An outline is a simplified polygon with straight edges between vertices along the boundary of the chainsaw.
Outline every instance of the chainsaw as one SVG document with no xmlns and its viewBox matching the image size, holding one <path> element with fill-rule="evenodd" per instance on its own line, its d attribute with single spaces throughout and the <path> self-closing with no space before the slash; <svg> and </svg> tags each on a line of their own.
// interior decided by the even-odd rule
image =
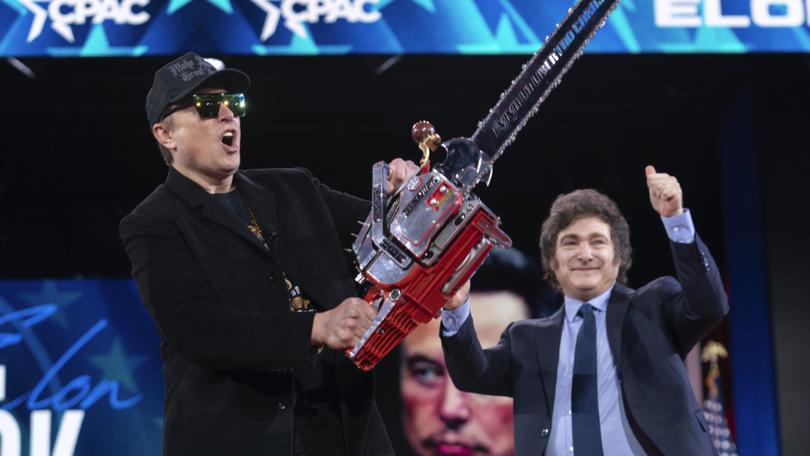
<svg viewBox="0 0 810 456">
<path fill-rule="evenodd" d="M 373 164 L 371 210 L 351 248 L 359 272 L 356 281 L 363 291 L 363 297 L 378 313 L 360 340 L 345 353 L 362 370 L 369 371 L 419 324 L 424 324 L 437 316 L 441 308 L 476 271 L 493 247 L 511 247 L 511 239 L 500 227 L 500 219 L 472 191 L 480 183 L 489 184 L 495 162 L 541 105 L 617 5 L 619 0 L 580 0 L 522 69 L 470 138 L 454 138 L 444 142 L 429 121 L 415 123 L 410 133 L 422 152 L 420 171 L 392 194 L 385 193 L 389 167 L 383 162 Z M 431 166 L 430 155 L 438 151 L 445 153 L 443 162 Z"/>
</svg>

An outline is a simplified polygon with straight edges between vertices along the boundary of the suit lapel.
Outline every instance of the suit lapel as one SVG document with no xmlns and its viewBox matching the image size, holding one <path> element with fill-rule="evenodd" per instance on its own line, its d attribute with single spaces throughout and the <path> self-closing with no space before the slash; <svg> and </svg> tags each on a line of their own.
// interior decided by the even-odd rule
<svg viewBox="0 0 810 456">
<path fill-rule="evenodd" d="M 254 212 L 258 222 L 267 240 L 274 259 L 279 268 L 284 271 L 288 279 L 297 285 L 322 309 L 328 310 L 335 306 L 334 299 L 330 299 L 322 283 L 312 280 L 305 269 L 307 264 L 312 264 L 300 261 L 293 264 L 289 255 L 281 255 L 287 250 L 294 247 L 294 242 L 287 236 L 280 232 L 280 227 L 278 223 L 278 209 L 275 194 L 249 177 L 244 172 L 238 172 L 234 177 L 237 188 L 241 189 L 251 208 Z M 279 250 L 278 245 L 284 242 L 288 243 Z"/>
<path fill-rule="evenodd" d="M 559 360 L 559 353 L 560 341 L 565 313 L 563 304 L 558 311 L 547 319 L 547 325 L 539 326 L 536 335 L 537 350 L 542 380 L 548 402 L 548 412 L 550 417 L 556 394 L 556 383 Z M 631 299 L 635 291 L 618 283 L 614 287 L 610 297 L 607 309 L 606 322 L 609 343 L 615 364 L 619 366 L 621 351 L 621 337 L 623 322 Z"/>
<path fill-rule="evenodd" d="M 620 284 L 616 283 L 611 294 L 607 307 L 606 324 L 607 333 L 609 344 L 615 365 L 620 367 L 621 355 L 621 348 L 622 328 L 626 313 L 628 309 L 630 300 L 635 293 L 635 291 Z"/>
<path fill-rule="evenodd" d="M 171 167 L 167 180 L 167 186 L 175 193 L 193 207 L 202 207 L 202 216 L 225 227 L 252 246 L 264 254 L 272 257 L 259 239 L 250 232 L 248 228 L 238 221 L 226 208 L 211 197 L 203 188 Z M 256 213 L 257 220 L 260 214 Z"/>
<path fill-rule="evenodd" d="M 536 335 L 537 352 L 539 360 L 540 372 L 547 399 L 547 412 L 550 420 L 555 399 L 557 371 L 558 369 L 560 341 L 564 316 L 564 305 L 557 312 L 549 317 L 546 321 L 550 323 L 543 326 L 539 326 Z"/>
</svg>

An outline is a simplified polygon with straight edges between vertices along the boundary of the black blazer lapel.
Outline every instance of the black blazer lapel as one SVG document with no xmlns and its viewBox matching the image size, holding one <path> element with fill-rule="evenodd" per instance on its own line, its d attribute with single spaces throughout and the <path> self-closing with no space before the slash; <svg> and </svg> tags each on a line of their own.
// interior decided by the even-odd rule
<svg viewBox="0 0 810 456">
<path fill-rule="evenodd" d="M 622 329 L 629 303 L 636 291 L 616 282 L 612 291 L 608 302 L 606 320 L 607 335 L 614 363 L 617 367 L 621 367 L 621 347 Z"/>
<path fill-rule="evenodd" d="M 249 178 L 243 172 L 237 172 L 234 177 L 237 188 L 243 189 L 243 194 L 251 208 L 254 212 L 258 222 L 267 239 L 271 246 L 277 235 L 277 209 L 275 197 L 272 193 Z"/>
<path fill-rule="evenodd" d="M 202 216 L 227 228 L 246 242 L 266 255 L 272 257 L 259 239 L 250 232 L 248 228 L 241 223 L 221 204 L 216 201 L 200 186 L 173 168 L 170 168 L 166 183 L 167 187 L 193 207 L 202 207 Z"/>
<path fill-rule="evenodd" d="M 264 235 L 268 248 L 270 249 L 269 254 L 278 267 L 284 269 L 279 257 L 276 243 L 278 235 L 277 210 L 276 200 L 274 194 L 254 181 L 250 179 L 239 170 L 234 177 L 237 188 L 241 189 L 247 203 L 254 212 L 257 221 Z M 267 253 L 266 249 L 263 250 Z"/>
<path fill-rule="evenodd" d="M 556 388 L 556 381 L 559 358 L 559 351 L 562 326 L 564 319 L 564 306 L 561 306 L 559 310 L 547 318 L 545 321 L 541 320 L 541 325 L 536 333 L 537 352 L 539 360 L 540 372 L 547 399 L 547 411 L 549 419 L 551 419 L 555 398 Z"/>
</svg>

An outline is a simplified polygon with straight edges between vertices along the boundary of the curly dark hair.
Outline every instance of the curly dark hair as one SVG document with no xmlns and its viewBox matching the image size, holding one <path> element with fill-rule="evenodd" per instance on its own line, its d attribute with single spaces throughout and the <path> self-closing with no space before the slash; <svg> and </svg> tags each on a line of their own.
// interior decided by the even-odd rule
<svg viewBox="0 0 810 456">
<path fill-rule="evenodd" d="M 615 251 L 616 259 L 620 262 L 617 281 L 621 283 L 627 283 L 627 273 L 632 264 L 632 247 L 630 241 L 630 231 L 629 226 L 615 202 L 606 195 L 592 189 L 580 189 L 569 193 L 559 195 L 552 204 L 549 215 L 542 224 L 539 242 L 542 263 L 545 279 L 558 291 L 562 291 L 553 270 L 556 266 L 555 259 L 557 238 L 560 232 L 575 222 L 583 218 L 594 216 L 602 220 L 610 226 L 611 236 Z"/>
</svg>

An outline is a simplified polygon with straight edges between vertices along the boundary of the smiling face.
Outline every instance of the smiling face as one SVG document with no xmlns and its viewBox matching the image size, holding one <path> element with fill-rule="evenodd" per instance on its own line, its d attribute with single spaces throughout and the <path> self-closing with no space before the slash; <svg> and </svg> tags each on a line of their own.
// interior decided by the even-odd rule
<svg viewBox="0 0 810 456">
<path fill-rule="evenodd" d="M 439 337 L 439 320 L 434 320 L 418 327 L 402 342 L 401 387 L 403 406 L 403 419 L 405 434 L 414 452 L 421 456 L 449 456 L 512 455 L 514 451 L 512 398 L 489 396 L 459 391 L 453 384 L 447 371 Z M 470 294 L 471 310 L 475 316 L 474 323 L 479 340 L 484 347 L 494 346 L 498 341 L 501 333 L 510 322 L 528 317 L 527 304 L 519 297 L 511 292 L 500 291 L 496 292 L 474 292 Z"/>
<path fill-rule="evenodd" d="M 583 301 L 589 300 L 605 292 L 615 283 L 619 273 L 620 260 L 615 253 L 610 226 L 601 219 L 594 216 L 579 218 L 558 233 L 556 244 L 552 269 L 563 293 L 567 296 Z"/>
<path fill-rule="evenodd" d="M 213 187 L 217 188 L 226 182 L 229 188 L 231 178 L 240 166 L 240 143 L 241 137 L 240 118 L 224 105 L 220 105 L 218 115 L 214 118 L 202 119 L 194 106 L 181 109 L 171 114 L 170 128 L 163 128 L 160 122 L 152 128 L 158 141 L 172 153 L 173 159 L 172 166 L 178 171 L 207 189 Z M 198 93 L 224 93 L 222 89 L 205 89 Z"/>
</svg>

